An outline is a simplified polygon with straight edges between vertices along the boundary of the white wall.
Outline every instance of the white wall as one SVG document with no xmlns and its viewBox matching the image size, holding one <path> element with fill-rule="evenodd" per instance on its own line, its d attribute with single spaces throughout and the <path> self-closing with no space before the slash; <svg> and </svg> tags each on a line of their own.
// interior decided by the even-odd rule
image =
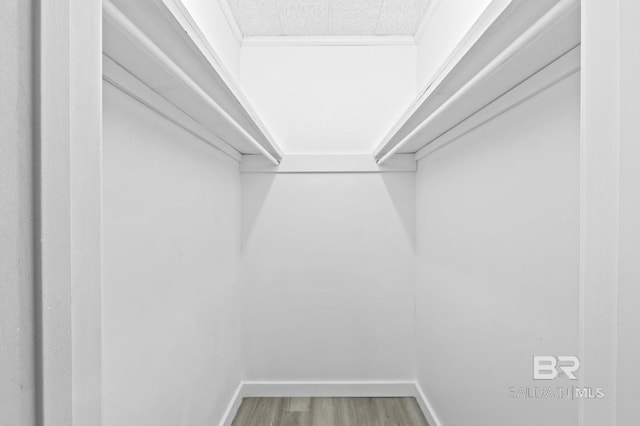
<svg viewBox="0 0 640 426">
<path fill-rule="evenodd" d="M 310 174 L 243 174 L 243 232 L 244 236 L 243 287 L 244 291 L 243 336 L 245 379 L 260 381 L 394 381 L 411 380 L 416 376 L 413 365 L 414 315 L 414 284 L 415 190 L 414 173 L 365 174 Z"/>
<path fill-rule="evenodd" d="M 640 343 L 638 339 L 638 332 L 640 325 L 640 264 L 638 257 L 640 253 L 640 171 L 638 165 L 640 158 L 640 146 L 638 142 L 640 134 L 640 85 L 637 74 L 640 70 L 640 52 L 637 48 L 637 41 L 640 36 L 640 28 L 637 23 L 640 18 L 640 3 L 632 0 L 620 1 L 620 81 L 616 85 L 621 97 L 620 126 L 620 248 L 618 308 L 617 399 L 617 420 L 619 425 L 634 424 L 640 415 L 640 390 L 637 384 L 637 379 L 640 375 L 640 367 L 638 363 L 640 356 Z"/>
<path fill-rule="evenodd" d="M 417 90 L 421 91 L 443 64 L 451 53 L 491 2 L 491 0 L 434 0 L 429 9 L 416 39 L 417 47 Z"/>
<path fill-rule="evenodd" d="M 33 168 L 32 71 L 32 45 L 31 30 L 33 19 L 32 3 L 19 0 L 3 2 L 0 17 L 0 61 L 5 65 L 0 72 L 0 172 L 0 425 L 35 425 L 35 410 L 36 398 L 35 385 L 34 290 L 33 255 L 33 187 L 32 172 Z"/>
<path fill-rule="evenodd" d="M 579 284 L 578 280 L 579 246 L 579 76 L 575 75 L 421 160 L 417 178 L 417 366 L 419 383 L 444 425 L 517 426 L 535 425 L 564 426 L 577 424 L 577 402 L 562 400 L 539 401 L 509 398 L 508 387 L 574 385 L 565 379 L 541 384 L 532 381 L 532 359 L 534 355 L 578 355 Z"/>
<path fill-rule="evenodd" d="M 111 86 L 104 85 L 104 201 L 103 208 L 104 260 L 103 309 L 104 328 L 103 353 L 104 426 L 217 425 L 240 380 L 241 362 L 238 271 L 240 255 L 240 178 L 237 163 L 152 112 Z"/>
<path fill-rule="evenodd" d="M 218 0 L 181 0 L 184 5 L 204 35 L 231 75 L 237 81 L 240 77 L 240 42 L 234 33 L 231 24 L 227 18 Z"/>
<path fill-rule="evenodd" d="M 71 322 L 72 392 L 72 416 L 74 425 L 99 425 L 102 417 L 102 347 L 102 273 L 101 269 L 102 255 L 101 227 L 102 201 L 102 63 L 102 0 L 86 0 L 79 2 L 69 1 L 70 71 L 70 130 L 69 134 L 70 182 L 70 252 L 71 273 L 70 278 Z M 59 163 L 54 163 L 53 168 L 59 167 Z"/>
<path fill-rule="evenodd" d="M 242 48 L 241 84 L 251 102 L 285 152 L 289 154 L 347 154 L 372 152 L 414 98 L 416 90 L 416 69 L 415 46 L 291 46 L 283 45 L 263 46 L 247 45 Z"/>
</svg>

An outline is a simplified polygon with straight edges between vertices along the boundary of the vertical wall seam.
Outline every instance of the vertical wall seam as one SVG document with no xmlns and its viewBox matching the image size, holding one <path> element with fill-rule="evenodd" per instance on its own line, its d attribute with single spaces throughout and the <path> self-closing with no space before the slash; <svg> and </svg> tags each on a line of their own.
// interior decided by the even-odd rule
<svg viewBox="0 0 640 426">
<path fill-rule="evenodd" d="M 32 61 L 31 78 L 32 100 L 32 158 L 33 162 L 32 169 L 32 216 L 33 260 L 34 312 L 34 345 L 35 417 L 37 426 L 44 426 L 43 411 L 43 367 L 42 362 L 43 356 L 42 301 L 42 253 L 41 234 L 42 230 L 41 217 L 41 166 L 42 162 L 41 153 L 41 129 L 40 125 L 41 109 L 41 95 L 40 91 L 41 69 L 41 20 L 42 7 L 41 0 L 32 0 Z"/>
</svg>

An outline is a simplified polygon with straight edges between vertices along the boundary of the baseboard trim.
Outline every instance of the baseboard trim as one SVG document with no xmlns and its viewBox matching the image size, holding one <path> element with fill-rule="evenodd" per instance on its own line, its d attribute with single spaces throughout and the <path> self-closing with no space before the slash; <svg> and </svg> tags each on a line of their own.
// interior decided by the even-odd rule
<svg viewBox="0 0 640 426">
<path fill-rule="evenodd" d="M 430 426 L 443 426 L 436 414 L 431 403 L 427 398 L 422 389 L 418 383 L 414 383 L 415 397 L 427 421 Z"/>
<path fill-rule="evenodd" d="M 381 166 L 377 164 L 373 156 L 369 154 L 313 154 L 309 155 L 299 154 L 290 154 L 283 157 L 279 165 L 274 165 L 261 155 L 243 155 L 240 169 L 240 173 L 361 173 L 416 172 L 416 163 L 414 154 L 398 154 Z"/>
<path fill-rule="evenodd" d="M 250 397 L 415 397 L 430 426 L 442 426 L 431 405 L 419 385 L 415 382 L 301 382 L 297 381 L 283 382 L 261 381 L 245 381 L 239 385 L 227 408 L 219 426 L 230 426 L 244 397 Z"/>
<path fill-rule="evenodd" d="M 242 43 L 242 47 L 270 47 L 293 46 L 309 46 L 313 47 L 322 46 L 415 46 L 416 42 L 414 36 L 288 36 L 284 37 L 280 36 L 244 36 Z"/>
<path fill-rule="evenodd" d="M 243 395 L 246 397 L 370 397 L 389 396 L 393 397 L 410 396 L 414 396 L 415 392 L 415 384 L 412 382 L 243 382 Z"/>
<path fill-rule="evenodd" d="M 219 424 L 219 426 L 231 426 L 232 423 L 242 402 L 243 397 L 242 392 L 243 387 L 243 383 L 241 382 L 236 389 L 227 407 Z"/>
</svg>

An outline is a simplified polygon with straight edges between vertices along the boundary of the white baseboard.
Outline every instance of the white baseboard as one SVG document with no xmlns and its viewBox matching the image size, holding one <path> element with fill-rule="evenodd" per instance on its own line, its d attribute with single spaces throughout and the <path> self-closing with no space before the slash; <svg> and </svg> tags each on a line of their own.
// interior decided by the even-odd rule
<svg viewBox="0 0 640 426">
<path fill-rule="evenodd" d="M 244 397 L 415 397 L 430 426 L 442 426 L 429 402 L 417 382 L 299 382 L 295 381 L 287 382 L 271 382 L 245 381 L 239 385 L 221 421 L 219 426 L 230 426 Z"/>
<path fill-rule="evenodd" d="M 414 396 L 415 392 L 415 384 L 412 382 L 252 382 L 248 381 L 243 383 L 243 395 L 246 397 L 374 397 L 389 396 L 393 397 L 410 396 Z"/>
<path fill-rule="evenodd" d="M 372 155 L 368 154 L 312 154 L 308 155 L 300 154 L 286 154 L 279 165 L 275 165 L 261 155 L 243 155 L 240 167 L 241 173 L 359 173 L 375 173 L 404 172 L 415 173 L 417 168 L 414 154 L 398 154 L 383 165 L 378 165 Z"/>
<path fill-rule="evenodd" d="M 418 383 L 414 383 L 415 396 L 416 400 L 420 407 L 427 421 L 430 426 L 443 426 L 436 414 L 430 402 L 427 398 L 422 389 Z"/>
<path fill-rule="evenodd" d="M 235 417 L 243 398 L 242 392 L 243 386 L 242 381 L 238 386 L 228 405 L 220 422 L 218 426 L 231 426 L 232 422 Z"/>
</svg>

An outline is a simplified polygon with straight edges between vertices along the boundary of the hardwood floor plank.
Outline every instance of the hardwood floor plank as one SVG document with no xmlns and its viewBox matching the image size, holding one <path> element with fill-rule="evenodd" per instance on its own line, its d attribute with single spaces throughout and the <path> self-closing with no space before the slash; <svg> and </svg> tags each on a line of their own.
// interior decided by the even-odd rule
<svg viewBox="0 0 640 426">
<path fill-rule="evenodd" d="M 338 424 L 336 420 L 336 405 L 334 398 L 325 397 L 321 398 L 311 398 L 311 422 L 312 426 L 337 426 Z"/>
<path fill-rule="evenodd" d="M 239 425 L 244 425 L 248 424 L 253 414 L 256 405 L 258 401 L 258 398 L 243 398 L 242 402 L 240 406 L 232 423 L 232 426 Z"/>
<path fill-rule="evenodd" d="M 281 424 L 281 419 L 283 412 L 284 398 L 245 398 L 242 403 L 239 412 L 242 410 L 242 406 L 248 401 L 252 406 L 250 412 L 243 417 L 242 422 L 234 420 L 232 424 L 234 426 L 277 426 Z"/>
<path fill-rule="evenodd" d="M 381 424 L 380 419 L 376 411 L 376 398 L 349 398 L 345 400 L 352 405 L 355 416 L 351 424 L 378 426 Z"/>
<path fill-rule="evenodd" d="M 429 425 L 419 405 L 415 398 L 401 398 L 400 401 L 403 406 L 404 410 L 409 416 L 409 420 L 411 425 L 429 426 Z"/>
<path fill-rule="evenodd" d="M 311 426 L 311 417 L 310 412 L 286 412 L 282 414 L 282 418 L 281 423 L 277 426 Z"/>
<path fill-rule="evenodd" d="M 292 412 L 309 412 L 311 407 L 311 398 L 299 397 L 294 398 L 286 398 L 285 403 L 285 411 Z"/>
<path fill-rule="evenodd" d="M 245 398 L 242 402 L 232 426 L 429 426 L 414 398 Z"/>
<path fill-rule="evenodd" d="M 408 414 L 404 412 L 403 407 L 398 398 L 377 398 L 375 401 L 377 410 L 383 426 L 402 426 L 407 424 L 411 424 L 411 420 L 408 420 Z"/>
</svg>

